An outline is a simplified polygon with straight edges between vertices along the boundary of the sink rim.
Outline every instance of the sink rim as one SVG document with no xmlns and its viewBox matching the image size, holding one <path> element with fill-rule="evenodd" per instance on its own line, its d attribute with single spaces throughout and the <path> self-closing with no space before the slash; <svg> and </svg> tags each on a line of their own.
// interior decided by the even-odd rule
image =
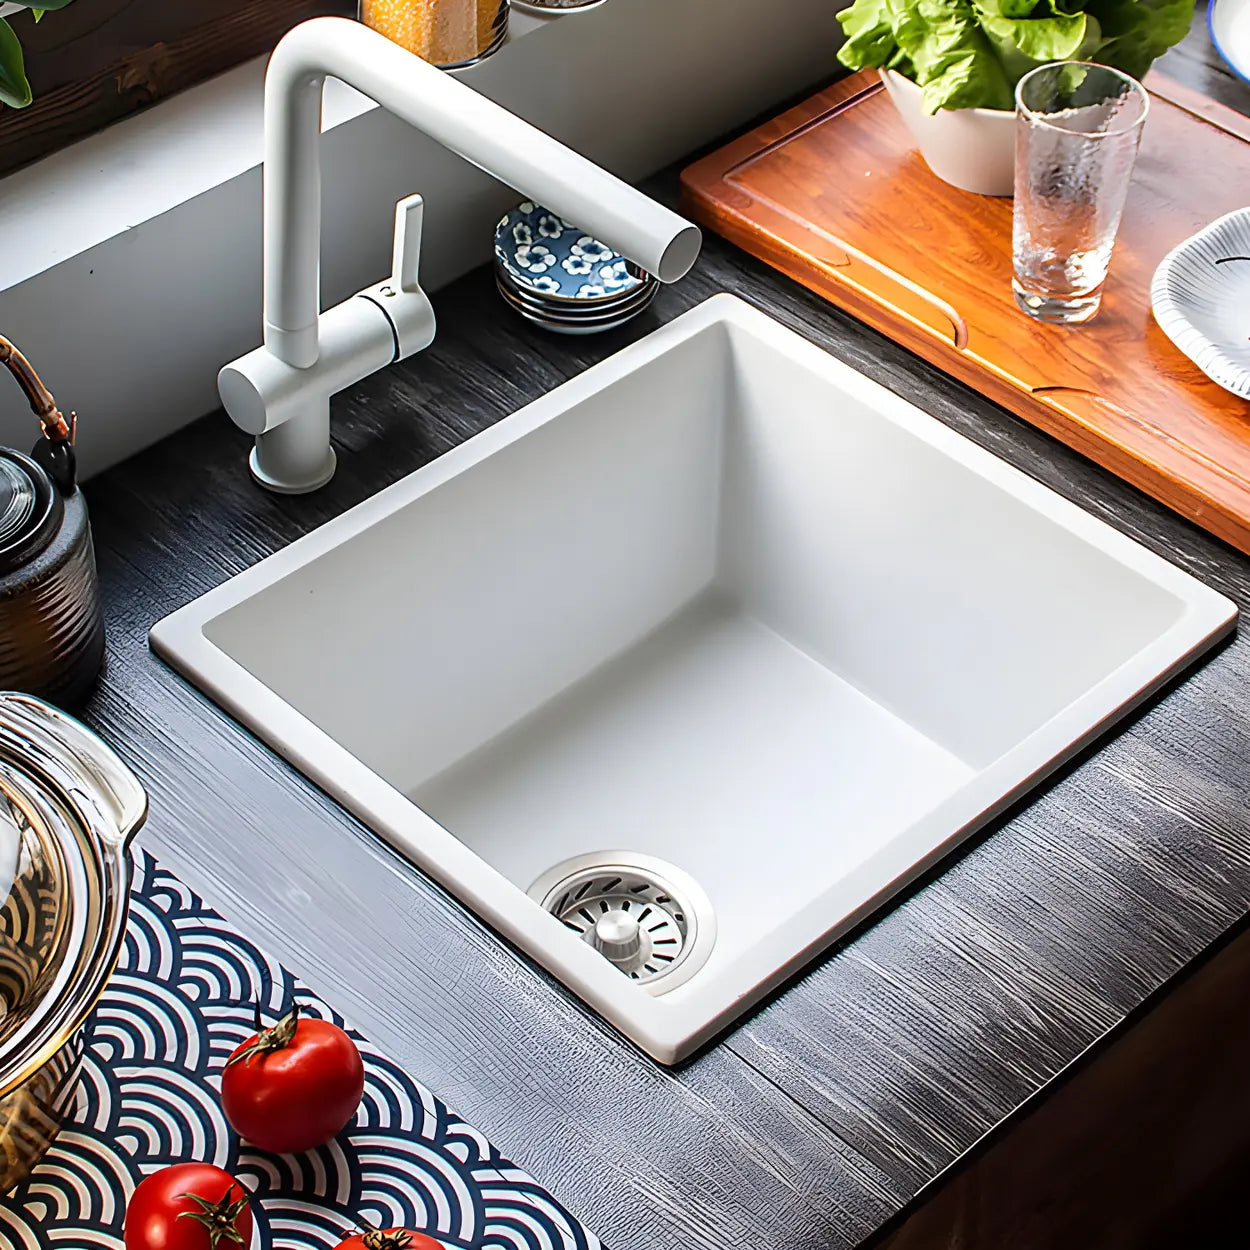
<svg viewBox="0 0 1250 1250">
<path fill-rule="evenodd" d="M 712 297 L 161 620 L 149 632 L 152 649 L 413 863 L 662 1063 L 677 1063 L 877 909 L 1147 698 L 1235 627 L 1238 612 L 1233 602 L 734 295 Z M 662 998 L 651 997 L 626 979 L 504 876 L 207 638 L 203 630 L 215 618 L 582 401 L 719 322 L 735 325 L 847 393 L 1071 532 L 1177 596 L 1185 607 L 1174 624 L 855 869 L 748 949 L 732 968 L 687 983 Z"/>
</svg>

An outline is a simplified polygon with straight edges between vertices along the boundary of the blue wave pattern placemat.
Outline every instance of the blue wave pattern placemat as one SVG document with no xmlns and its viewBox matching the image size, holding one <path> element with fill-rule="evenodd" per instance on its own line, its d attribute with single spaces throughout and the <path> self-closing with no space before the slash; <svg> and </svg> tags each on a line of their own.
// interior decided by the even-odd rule
<svg viewBox="0 0 1250 1250">
<path fill-rule="evenodd" d="M 456 1250 L 599 1250 L 600 1242 L 540 1186 L 496 1151 L 485 1138 L 352 1030 L 365 1062 L 367 1088 L 355 1124 L 327 1146 L 303 1156 L 269 1156 L 243 1145 L 224 1120 L 218 1097 L 218 1075 L 230 1053 L 254 1031 L 254 994 L 261 993 L 269 1024 L 294 997 L 305 1013 L 345 1023 L 281 967 L 240 936 L 147 853 L 136 857 L 129 927 L 119 967 L 99 1007 L 72 1115 L 48 1155 L 27 1181 L 0 1203 L 0 1246 L 22 1250 L 121 1250 L 125 1204 L 138 1181 L 168 1163 L 207 1160 L 234 1174 L 253 1193 L 259 1245 L 277 1250 L 331 1250 L 361 1223 L 421 1229 Z"/>
</svg>

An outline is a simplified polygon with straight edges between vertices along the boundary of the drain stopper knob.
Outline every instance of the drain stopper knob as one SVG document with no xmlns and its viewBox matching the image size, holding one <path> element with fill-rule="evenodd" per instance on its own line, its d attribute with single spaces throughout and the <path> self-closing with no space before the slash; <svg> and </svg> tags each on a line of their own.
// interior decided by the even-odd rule
<svg viewBox="0 0 1250 1250">
<path fill-rule="evenodd" d="M 641 949 L 641 930 L 638 922 L 624 911 L 614 910 L 606 913 L 598 919 L 593 929 L 592 942 L 593 947 L 612 963 L 627 970 L 638 963 Z"/>
</svg>

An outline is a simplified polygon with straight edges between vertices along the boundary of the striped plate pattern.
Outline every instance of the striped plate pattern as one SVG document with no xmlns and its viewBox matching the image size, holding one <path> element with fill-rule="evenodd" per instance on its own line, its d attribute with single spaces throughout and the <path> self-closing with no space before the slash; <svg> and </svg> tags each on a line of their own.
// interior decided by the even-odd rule
<svg viewBox="0 0 1250 1250">
<path fill-rule="evenodd" d="M 355 1122 L 328 1146 L 300 1157 L 263 1155 L 240 1142 L 223 1118 L 218 1097 L 218 1074 L 230 1052 L 253 1032 L 253 998 L 258 992 L 271 1021 L 293 997 L 305 1013 L 344 1022 L 281 967 L 237 933 L 146 853 L 138 853 L 127 937 L 118 970 L 93 1018 L 83 1076 L 70 1118 L 48 1155 L 27 1181 L 0 1203 L 0 1246 L 14 1250 L 121 1250 L 125 1205 L 137 1182 L 164 1165 L 192 1160 L 213 1162 L 236 1175 L 253 1193 L 258 1247 L 276 1250 L 330 1250 L 362 1224 L 420 1229 L 456 1250 L 599 1250 L 600 1243 L 536 1182 L 498 1153 L 485 1138 L 354 1032 L 366 1066 L 366 1092 Z"/>
<path fill-rule="evenodd" d="M 1173 343 L 1216 383 L 1244 398 L 1250 398 L 1250 207 L 1227 214 L 1173 249 L 1159 264 L 1151 285 L 1151 301 L 1155 319 Z"/>
</svg>

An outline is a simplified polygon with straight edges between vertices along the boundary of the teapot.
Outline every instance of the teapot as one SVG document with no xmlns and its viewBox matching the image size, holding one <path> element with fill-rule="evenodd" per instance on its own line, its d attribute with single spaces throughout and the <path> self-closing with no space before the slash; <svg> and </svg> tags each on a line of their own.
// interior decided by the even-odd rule
<svg viewBox="0 0 1250 1250">
<path fill-rule="evenodd" d="M 0 689 L 21 690 L 70 707 L 83 701 L 93 686 L 104 655 L 104 626 L 87 508 L 76 482 L 75 440 L 77 417 L 73 412 L 66 418 L 23 354 L 0 335 L 0 361 L 19 382 L 40 422 L 41 436 L 30 455 L 0 446 Z"/>
</svg>

